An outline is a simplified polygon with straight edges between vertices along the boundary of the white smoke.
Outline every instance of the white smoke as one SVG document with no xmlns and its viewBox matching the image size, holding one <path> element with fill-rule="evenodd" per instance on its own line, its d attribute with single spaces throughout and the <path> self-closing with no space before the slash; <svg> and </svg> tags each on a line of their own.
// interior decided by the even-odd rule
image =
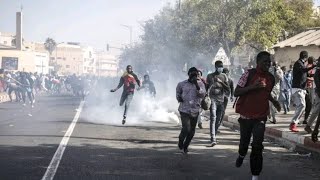
<svg viewBox="0 0 320 180">
<path fill-rule="evenodd" d="M 161 126 L 171 124 L 175 125 L 179 123 L 178 110 L 178 104 L 175 97 L 175 91 L 178 80 L 166 79 L 162 79 L 153 81 L 155 85 L 157 92 L 156 98 L 152 98 L 145 95 L 144 90 L 136 91 L 135 93 L 128 112 L 127 117 L 126 125 L 133 126 L 139 125 L 140 126 Z M 110 90 L 116 87 L 119 79 L 114 79 L 105 85 L 104 87 L 101 81 L 99 86 L 92 91 L 90 95 L 86 99 L 86 104 L 82 116 L 82 120 L 92 123 L 114 125 L 121 125 L 122 117 L 123 119 L 124 106 L 119 107 L 120 96 L 121 98 L 122 88 L 115 93 L 111 93 Z M 151 81 L 153 77 L 151 74 Z"/>
</svg>

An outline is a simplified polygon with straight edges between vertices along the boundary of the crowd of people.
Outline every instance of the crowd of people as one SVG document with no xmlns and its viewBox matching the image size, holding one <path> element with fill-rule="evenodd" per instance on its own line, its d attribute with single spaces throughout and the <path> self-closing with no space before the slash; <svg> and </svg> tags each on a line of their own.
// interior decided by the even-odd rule
<svg viewBox="0 0 320 180">
<path fill-rule="evenodd" d="M 239 66 L 236 70 L 238 74 L 241 73 L 236 88 L 229 69 L 225 67 L 222 61 L 215 61 L 215 71 L 204 77 L 202 71 L 193 66 L 188 71 L 188 79 L 177 84 L 176 91 L 176 98 L 179 104 L 178 112 L 179 110 L 182 127 L 179 137 L 178 143 L 178 147 L 184 154 L 188 154 L 188 148 L 194 136 L 197 124 L 199 128 L 202 128 L 202 114 L 208 109 L 210 113 L 210 141 L 209 148 L 217 145 L 217 136 L 224 117 L 229 100 L 234 103 L 235 112 L 239 114 L 240 134 L 239 155 L 236 161 L 235 166 L 240 168 L 247 153 L 251 137 L 254 137 L 251 144 L 252 148 L 250 159 L 250 164 L 252 175 L 252 179 L 257 179 L 262 169 L 263 159 L 262 155 L 264 135 L 266 123 L 269 121 L 274 124 L 278 122 L 276 114 L 283 110 L 284 115 L 295 109 L 291 124 L 289 126 L 289 130 L 293 132 L 298 132 L 299 119 L 303 117 L 304 130 L 308 133 L 311 133 L 311 137 L 314 142 L 318 141 L 318 131 L 320 124 L 320 58 L 316 60 L 305 51 L 301 52 L 297 61 L 287 69 L 287 66 L 280 66 L 278 62 L 273 60 L 270 53 L 263 51 L 258 54 L 256 58 L 256 67 L 249 67 L 245 69 Z M 64 76 L 46 75 L 34 73 L 16 72 L 17 73 L 3 72 L 1 79 L 4 89 L 9 95 L 11 101 L 13 101 L 12 95 L 14 92 L 17 102 L 22 102 L 26 107 L 27 96 L 32 108 L 36 100 L 35 95 L 40 92 L 57 93 L 64 91 L 70 92 L 77 96 L 85 97 L 91 88 L 97 84 L 97 78 L 88 76 Z M 135 90 L 144 90 L 145 94 L 153 98 L 156 96 L 156 89 L 148 74 L 143 77 L 142 83 L 139 78 L 133 71 L 133 67 L 129 64 L 121 77 L 118 86 L 110 91 L 115 92 L 123 86 L 123 91 L 120 100 L 120 106 L 124 106 L 124 110 L 122 124 L 126 123 L 127 115 Z M 317 123 L 312 131 L 312 126 L 317 118 Z"/>
<path fill-rule="evenodd" d="M 280 112 L 282 107 L 284 115 L 288 113 L 292 107 L 296 109 L 289 127 L 289 131 L 298 132 L 297 126 L 301 117 L 304 113 L 305 132 L 312 133 L 311 137 L 314 142 L 318 140 L 318 130 L 320 123 L 320 62 L 320 58 L 316 60 L 305 51 L 301 52 L 299 58 L 289 70 L 284 66 L 281 67 L 276 61 L 272 61 L 272 56 L 267 52 L 263 51 L 258 54 L 256 60 L 257 68 L 249 67 L 241 74 L 235 90 L 233 86 L 233 81 L 229 74 L 229 70 L 223 66 L 221 61 L 215 61 L 215 72 L 208 74 L 206 79 L 201 78 L 202 73 L 195 67 L 189 69 L 188 75 L 188 79 L 179 83 L 176 90 L 177 101 L 180 103 L 179 110 L 181 116 L 182 128 L 180 133 L 178 146 L 184 153 L 188 153 L 188 147 L 195 133 L 196 123 L 201 128 L 199 117 L 201 117 L 203 102 L 206 95 L 210 97 L 211 101 L 210 110 L 210 146 L 215 146 L 217 143 L 216 137 L 223 118 L 229 97 L 232 102 L 236 96 L 235 107 L 236 113 L 240 114 L 238 121 L 240 125 L 240 134 L 239 155 L 236 161 L 236 166 L 240 168 L 247 153 L 251 137 L 254 137 L 251 144 L 252 148 L 250 159 L 250 166 L 252 174 L 252 179 L 257 180 L 262 169 L 263 159 L 262 155 L 265 127 L 268 120 L 272 123 L 277 123 L 276 114 Z M 318 117 L 314 130 L 311 129 L 315 120 Z M 237 70 L 242 71 L 241 67 Z"/>
<path fill-rule="evenodd" d="M 1 91 L 6 92 L 9 96 L 11 102 L 22 102 L 22 106 L 26 106 L 28 100 L 33 109 L 36 99 L 36 94 L 43 93 L 53 94 L 58 95 L 64 92 L 68 92 L 72 94 L 83 98 L 88 94 L 89 90 L 96 82 L 97 78 L 93 76 L 76 76 L 75 74 L 70 76 L 44 75 L 44 74 L 21 72 L 14 72 L 4 71 L 0 77 Z"/>
</svg>

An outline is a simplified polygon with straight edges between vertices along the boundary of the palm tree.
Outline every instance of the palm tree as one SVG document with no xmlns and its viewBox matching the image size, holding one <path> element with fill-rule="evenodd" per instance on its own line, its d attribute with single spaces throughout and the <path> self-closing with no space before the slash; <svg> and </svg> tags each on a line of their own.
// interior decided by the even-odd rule
<svg viewBox="0 0 320 180">
<path fill-rule="evenodd" d="M 44 44 L 46 50 L 49 52 L 49 53 L 51 57 L 52 53 L 55 49 L 57 45 L 55 41 L 56 40 L 54 40 L 51 38 L 47 38 Z"/>
</svg>

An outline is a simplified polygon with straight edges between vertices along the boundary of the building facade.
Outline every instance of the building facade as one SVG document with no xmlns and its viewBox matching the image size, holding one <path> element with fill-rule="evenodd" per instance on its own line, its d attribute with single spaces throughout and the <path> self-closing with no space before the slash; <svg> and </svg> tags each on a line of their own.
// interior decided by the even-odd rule
<svg viewBox="0 0 320 180">
<path fill-rule="evenodd" d="M 299 55 L 301 51 L 308 51 L 310 57 L 311 56 L 312 56 L 316 58 L 320 57 L 320 28 L 313 28 L 315 29 L 310 29 L 301 33 L 300 33 L 273 46 L 274 52 L 274 56 L 275 60 L 279 62 L 281 64 L 279 65 L 288 66 L 292 64 L 299 59 Z"/>
<path fill-rule="evenodd" d="M 0 68 L 4 69 L 8 71 L 17 71 L 30 72 L 34 73 L 35 72 L 42 73 L 46 74 L 49 73 L 49 58 L 47 54 L 45 53 L 30 51 L 23 51 L 11 49 L 6 50 L 1 48 L 0 53 L 0 62 L 1 60 Z"/>
<path fill-rule="evenodd" d="M 95 74 L 96 72 L 96 57 L 95 52 L 92 47 L 88 46 L 82 46 L 78 43 L 58 43 L 58 44 L 55 49 L 50 56 L 50 62 L 51 68 L 55 71 L 60 75 L 70 75 L 75 74 L 80 75 L 91 74 Z M 36 43 L 34 46 L 37 52 L 38 51 L 43 52 L 47 52 L 47 51 L 44 46 L 44 43 Z"/>
<path fill-rule="evenodd" d="M 116 77 L 118 73 L 119 62 L 117 58 L 115 56 L 111 55 L 106 52 L 102 51 L 96 53 L 97 60 L 96 61 L 96 74 L 98 74 L 98 76 L 107 77 Z"/>
</svg>

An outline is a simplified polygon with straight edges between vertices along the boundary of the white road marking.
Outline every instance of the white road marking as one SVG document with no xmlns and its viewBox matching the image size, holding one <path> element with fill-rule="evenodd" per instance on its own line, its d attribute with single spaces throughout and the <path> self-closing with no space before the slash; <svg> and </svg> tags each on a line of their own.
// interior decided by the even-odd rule
<svg viewBox="0 0 320 180">
<path fill-rule="evenodd" d="M 54 177 L 58 168 L 64 152 L 66 147 L 67 147 L 68 142 L 78 120 L 84 104 L 84 101 L 81 101 L 77 112 L 75 116 L 63 138 L 60 143 L 58 148 L 55 153 L 42 179 L 43 180 L 53 180 Z"/>
</svg>

